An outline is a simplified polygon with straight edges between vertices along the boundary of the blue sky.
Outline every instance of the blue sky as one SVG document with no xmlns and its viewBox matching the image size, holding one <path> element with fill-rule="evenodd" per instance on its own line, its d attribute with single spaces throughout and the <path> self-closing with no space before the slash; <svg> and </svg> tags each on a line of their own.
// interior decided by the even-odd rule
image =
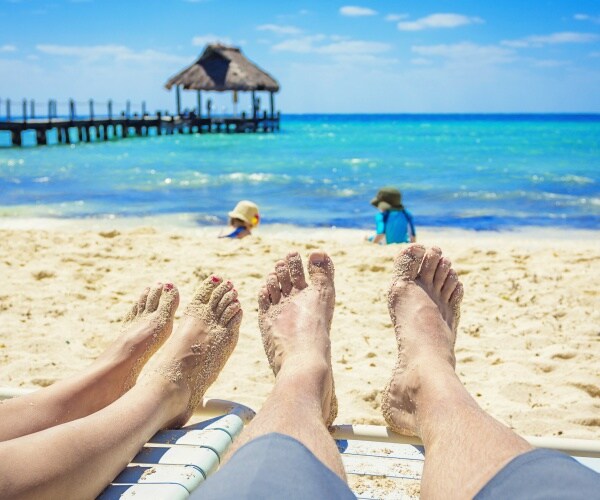
<svg viewBox="0 0 600 500">
<path fill-rule="evenodd" d="M 107 101 L 146 100 L 150 109 L 173 108 L 173 95 L 163 89 L 164 81 L 194 60 L 207 42 L 216 40 L 240 46 L 246 55 L 278 79 L 282 87 L 276 104 L 284 112 L 378 112 L 600 112 L 600 1 L 596 0 L 351 0 L 345 1 L 277 0 L 0 0 L 0 99 L 47 98 Z M 231 111 L 231 95 L 214 97 L 217 109 Z M 189 92 L 183 104 L 193 106 L 196 98 Z M 249 106 L 246 99 L 239 106 Z"/>
</svg>

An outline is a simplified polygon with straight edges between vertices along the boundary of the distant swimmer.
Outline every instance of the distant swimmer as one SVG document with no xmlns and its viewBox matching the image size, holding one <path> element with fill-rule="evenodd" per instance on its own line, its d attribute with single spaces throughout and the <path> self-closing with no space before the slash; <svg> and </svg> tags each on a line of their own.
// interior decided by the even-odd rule
<svg viewBox="0 0 600 500">
<path fill-rule="evenodd" d="M 220 234 L 219 238 L 227 238 L 240 239 L 245 237 L 251 235 L 251 230 L 259 225 L 260 219 L 259 211 L 257 205 L 250 201 L 244 200 L 239 202 L 233 210 L 228 213 L 229 219 L 226 234 Z"/>
<path fill-rule="evenodd" d="M 401 195 L 400 191 L 393 187 L 388 186 L 380 189 L 375 197 L 371 202 L 379 211 L 375 217 L 376 223 L 376 233 L 366 239 L 369 241 L 378 244 L 407 243 L 412 243 L 416 242 L 416 233 L 413 218 L 410 212 L 405 209 L 401 201 Z"/>
</svg>

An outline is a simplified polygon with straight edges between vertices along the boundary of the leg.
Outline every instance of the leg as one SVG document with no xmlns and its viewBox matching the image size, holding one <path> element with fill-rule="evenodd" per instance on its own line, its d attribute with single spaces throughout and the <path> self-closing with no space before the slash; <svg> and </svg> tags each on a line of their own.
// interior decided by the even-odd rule
<svg viewBox="0 0 600 500">
<path fill-rule="evenodd" d="M 121 335 L 94 363 L 83 372 L 28 395 L 0 402 L 0 441 L 16 438 L 89 415 L 110 404 L 132 387 L 145 363 L 163 343 L 172 331 L 174 314 L 179 302 L 178 290 L 171 284 L 159 284 L 146 288 L 123 322 Z"/>
<path fill-rule="evenodd" d="M 310 286 L 306 282 L 301 259 L 297 253 L 288 254 L 286 261 L 277 262 L 275 272 L 268 276 L 266 287 L 259 292 L 259 324 L 267 356 L 276 377 L 274 388 L 260 411 L 236 442 L 234 450 L 256 438 L 274 432 L 290 436 L 299 441 L 332 471 L 345 480 L 345 473 L 337 447 L 328 430 L 337 413 L 337 401 L 334 394 L 329 335 L 335 302 L 334 277 L 333 263 L 325 253 L 315 252 L 310 257 L 308 267 Z"/>
<path fill-rule="evenodd" d="M 442 257 L 440 249 L 413 245 L 400 252 L 396 259 L 388 304 L 397 339 L 399 355 L 392 377 L 385 391 L 382 408 L 386 420 L 392 429 L 399 433 L 420 436 L 425 445 L 426 457 L 420 494 L 424 497 L 465 498 L 472 497 L 506 464 L 515 457 L 532 449 L 528 443 L 482 410 L 468 393 L 455 373 L 454 345 L 459 318 L 463 289 L 449 261 Z"/>
<path fill-rule="evenodd" d="M 145 369 L 137 383 L 121 397 L 108 406 L 88 416 L 29 435 L 0 443 L 0 498 L 95 498 L 130 460 L 149 438 L 161 428 L 185 423 L 210 384 L 214 381 L 236 344 L 242 313 L 231 283 L 222 283 L 220 279 L 212 277 L 202 283 L 186 311 L 180 327 L 168 340 L 152 364 Z"/>
</svg>

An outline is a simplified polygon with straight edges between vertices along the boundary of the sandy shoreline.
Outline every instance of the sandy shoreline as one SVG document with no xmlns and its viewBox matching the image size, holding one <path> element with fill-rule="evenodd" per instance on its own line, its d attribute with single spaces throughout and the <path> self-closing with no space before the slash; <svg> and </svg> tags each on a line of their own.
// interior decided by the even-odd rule
<svg viewBox="0 0 600 500">
<path fill-rule="evenodd" d="M 267 225 L 245 241 L 216 240 L 219 228 L 176 225 L 154 219 L 136 221 L 144 225 L 105 220 L 42 220 L 1 218 L 0 223 L 0 269 L 5 283 L 0 295 L 0 387 L 40 387 L 74 373 L 100 354 L 119 332 L 119 321 L 147 283 L 170 279 L 178 285 L 185 305 L 198 279 L 214 272 L 233 279 L 245 311 L 238 347 L 208 396 L 236 400 L 258 410 L 273 383 L 258 332 L 255 295 L 275 260 L 294 248 L 304 256 L 317 247 L 330 252 L 336 266 L 337 304 L 332 333 L 333 364 L 340 407 L 338 423 L 384 423 L 380 413 L 381 394 L 395 359 L 395 340 L 384 301 L 395 247 L 370 246 L 361 241 L 365 231 L 338 229 L 307 229 Z M 457 348 L 457 369 L 465 384 L 485 409 L 518 431 L 530 435 L 559 435 L 578 438 L 600 439 L 600 302 L 599 298 L 600 232 L 533 229 L 494 233 L 431 228 L 419 231 L 420 241 L 427 245 L 438 244 L 452 261 L 466 288 Z"/>
</svg>

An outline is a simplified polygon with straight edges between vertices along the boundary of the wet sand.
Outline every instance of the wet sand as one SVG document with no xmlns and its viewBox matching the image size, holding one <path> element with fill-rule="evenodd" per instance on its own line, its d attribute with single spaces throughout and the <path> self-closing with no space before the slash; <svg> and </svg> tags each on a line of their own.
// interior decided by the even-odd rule
<svg viewBox="0 0 600 500">
<path fill-rule="evenodd" d="M 330 253 L 336 268 L 336 307 L 332 330 L 333 367 L 339 406 L 338 423 L 385 423 L 381 414 L 381 395 L 395 361 L 395 340 L 387 310 L 386 294 L 396 247 L 364 244 L 364 231 L 263 226 L 251 237 L 241 241 L 217 240 L 218 228 L 171 227 L 148 219 L 136 227 L 117 222 L 3 220 L 0 226 L 0 275 L 4 279 L 0 297 L 0 387 L 43 387 L 84 367 L 119 335 L 121 321 L 144 287 L 157 281 L 171 280 L 179 287 L 182 304 L 176 316 L 176 324 L 198 281 L 214 273 L 234 281 L 245 314 L 237 347 L 216 383 L 209 390 L 206 396 L 236 400 L 258 410 L 272 386 L 273 376 L 263 351 L 258 325 L 256 293 L 275 261 L 294 248 L 305 258 L 312 249 L 321 248 Z M 484 409 L 523 434 L 600 439 L 600 232 L 533 230 L 493 233 L 430 228 L 419 231 L 420 243 L 440 245 L 450 259 L 466 288 L 457 343 L 457 369 L 464 383 Z"/>
</svg>

